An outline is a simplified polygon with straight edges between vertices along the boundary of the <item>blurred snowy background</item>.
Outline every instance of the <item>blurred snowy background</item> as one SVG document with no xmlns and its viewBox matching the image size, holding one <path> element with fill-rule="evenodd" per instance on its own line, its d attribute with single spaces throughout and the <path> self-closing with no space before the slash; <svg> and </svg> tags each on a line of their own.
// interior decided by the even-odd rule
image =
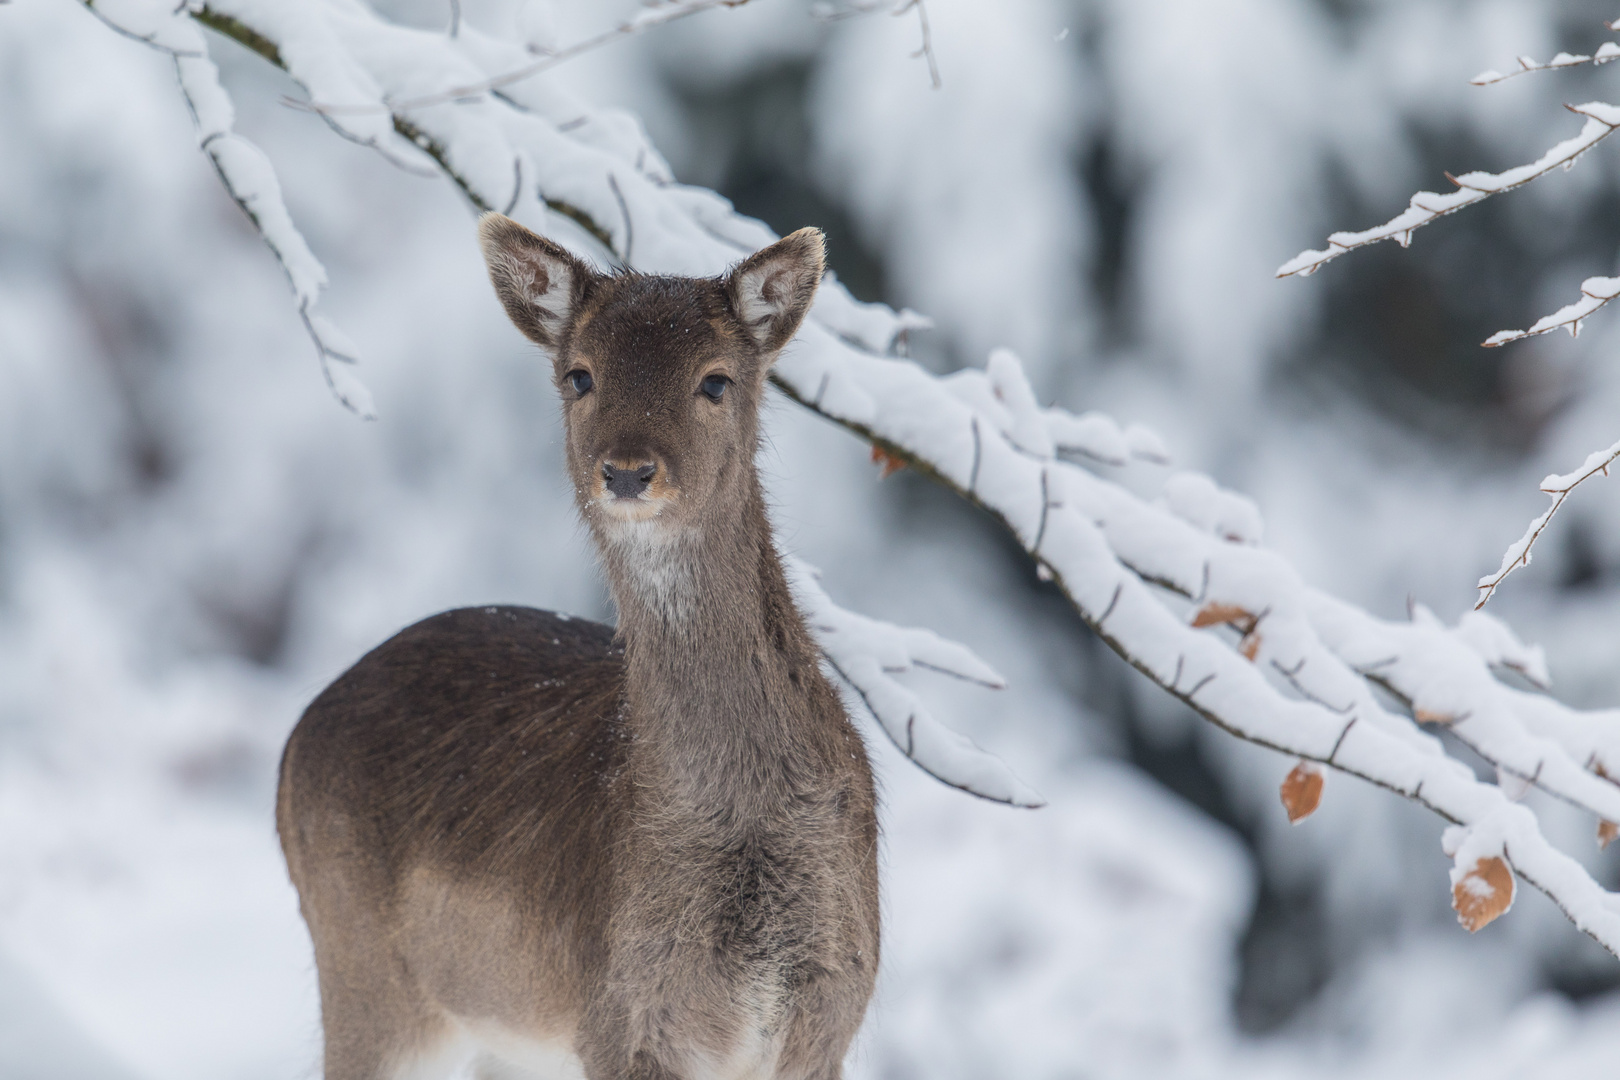
<svg viewBox="0 0 1620 1080">
<path fill-rule="evenodd" d="M 544 366 L 503 318 L 484 276 L 467 207 L 445 181 L 413 178 L 276 101 L 292 86 L 259 58 L 220 38 L 211 42 L 248 134 L 276 160 L 291 210 L 334 279 L 324 308 L 363 348 L 382 420 L 362 424 L 329 398 L 277 267 L 201 156 L 168 60 L 109 31 L 72 0 L 0 4 L 0 1075 L 10 1080 L 317 1076 L 319 1035 L 311 956 L 274 839 L 270 800 L 279 745 L 309 697 L 369 647 L 419 616 L 457 604 L 516 601 L 608 619 L 607 599 L 561 479 L 559 426 Z M 1612 272 L 1620 234 L 1620 171 L 1609 146 L 1563 174 L 1300 280 L 1273 281 L 1275 266 L 1333 230 L 1377 224 L 1450 171 L 1519 165 L 1580 127 L 1557 104 L 1613 94 L 1610 68 L 1467 86 L 1478 70 L 1598 45 L 1609 9 L 1583 0 L 928 0 L 943 89 L 931 90 L 912 17 L 815 21 L 802 0 L 753 0 L 596 51 L 544 77 L 639 113 L 682 180 L 713 187 L 779 231 L 820 224 L 840 277 L 859 298 L 913 307 L 938 321 L 912 348 L 935 371 L 979 363 L 993 345 L 1019 349 L 1043 399 L 1153 424 L 1182 463 L 1258 499 L 1274 545 L 1313 582 L 1391 618 L 1413 597 L 1453 620 L 1543 500 L 1536 482 L 1620 437 L 1620 316 L 1599 315 L 1576 343 L 1561 335 L 1489 352 L 1476 343 L 1562 306 L 1584 276 Z M 887 941 L 880 991 L 850 1065 L 855 1078 L 1610 1076 L 1620 1048 L 1620 966 L 1528 889 L 1510 915 L 1470 939 L 1449 910 L 1439 821 L 1383 792 L 1341 779 L 1308 822 L 1289 828 L 1275 793 L 1291 762 L 1227 738 L 1144 684 L 1087 632 L 996 526 L 908 472 L 879 483 L 862 443 L 778 399 L 763 456 L 783 545 L 823 568 L 830 592 L 865 612 L 966 641 L 1011 679 L 1002 693 L 917 681 L 938 716 L 1003 756 L 1052 800 L 1034 814 L 978 802 L 933 783 L 873 734 L 886 799 Z M 1584 488 L 1492 609 L 1548 650 L 1558 695 L 1579 705 L 1620 703 L 1620 493 Z M 473 25 L 515 35 L 526 21 L 519 0 L 461 0 Z M 561 3 L 558 38 L 574 41 L 628 5 Z M 1570 851 L 1591 846 L 1586 817 L 1538 806 L 1548 836 Z M 379 8 L 412 25 L 443 26 L 441 0 L 386 0 Z M 1606 886 L 1620 884 L 1620 857 L 1592 862 Z"/>
</svg>

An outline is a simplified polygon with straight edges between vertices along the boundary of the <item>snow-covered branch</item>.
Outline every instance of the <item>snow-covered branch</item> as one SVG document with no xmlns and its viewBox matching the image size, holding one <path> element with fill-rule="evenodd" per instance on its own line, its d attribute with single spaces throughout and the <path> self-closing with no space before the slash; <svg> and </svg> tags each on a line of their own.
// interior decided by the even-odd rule
<svg viewBox="0 0 1620 1080">
<path fill-rule="evenodd" d="M 1620 58 L 1620 46 L 1612 42 L 1605 42 L 1592 55 L 1561 52 L 1545 63 L 1523 56 L 1517 58 L 1518 68 L 1505 74 L 1489 69 L 1480 73 L 1470 80 L 1471 85 L 1482 86 L 1498 83 L 1528 73 L 1561 69 L 1589 64 L 1599 66 Z M 1620 20 L 1604 23 L 1611 30 L 1620 30 Z"/>
<path fill-rule="evenodd" d="M 526 48 L 540 57 L 531 62 L 477 82 L 452 87 L 426 95 L 386 103 L 344 104 L 313 101 L 302 106 L 325 115 L 371 113 L 405 113 L 418 109 L 479 97 L 532 78 L 562 63 L 613 42 L 717 7 L 741 7 L 751 0 L 651 0 L 635 17 L 621 22 L 609 29 L 562 48 L 555 47 L 548 29 L 532 28 Z M 449 37 L 458 37 L 461 25 L 458 8 Z"/>
<path fill-rule="evenodd" d="M 1422 191 L 1412 196 L 1407 209 L 1384 224 L 1359 232 L 1340 232 L 1329 235 L 1326 249 L 1304 251 L 1278 268 L 1276 277 L 1309 276 L 1329 261 L 1349 251 L 1385 240 L 1394 240 L 1403 247 L 1409 246 L 1414 230 L 1498 194 L 1511 191 L 1558 169 L 1571 167 L 1577 159 L 1620 126 L 1620 108 L 1600 101 L 1566 107 L 1587 120 L 1578 134 L 1555 145 L 1534 162 L 1499 173 L 1476 171 L 1457 176 L 1446 175 L 1459 190 L 1448 193 Z M 1494 337 L 1491 343 L 1500 344 Z"/>
<path fill-rule="evenodd" d="M 323 375 L 334 396 L 346 407 L 368 420 L 375 415 L 371 394 L 354 372 L 359 353 L 347 337 L 314 309 L 327 280 L 325 270 L 309 248 L 287 210 L 273 166 L 258 146 L 233 131 L 235 109 L 221 84 L 200 29 L 185 12 L 138 0 L 83 0 L 88 8 L 110 28 L 172 56 L 181 88 L 196 125 L 200 147 L 207 154 L 229 195 L 249 218 L 282 267 L 293 290 L 299 317 L 316 350 Z"/>
<path fill-rule="evenodd" d="M 1580 468 L 1570 473 L 1549 475 L 1541 482 L 1541 490 L 1552 497 L 1552 503 L 1548 509 L 1531 521 L 1523 536 L 1508 548 L 1497 571 L 1480 579 L 1478 586 L 1482 593 L 1475 605 L 1476 609 L 1483 607 L 1506 577 L 1515 569 L 1529 564 L 1532 556 L 1532 547 L 1575 487 L 1591 477 L 1600 473 L 1607 476 L 1611 465 L 1620 455 L 1620 441 L 1608 448 L 1591 453 Z"/>
<path fill-rule="evenodd" d="M 1486 347 L 1495 347 L 1559 329 L 1566 329 L 1572 337 L 1578 336 L 1583 320 L 1620 295 L 1620 277 L 1591 277 L 1582 282 L 1580 299 L 1539 320 L 1526 330 L 1506 330 L 1495 333 L 1482 344 Z"/>
<path fill-rule="evenodd" d="M 778 373 L 785 388 L 806 403 L 851 400 L 842 378 L 860 382 L 865 416 L 832 415 L 880 445 L 886 455 L 930 474 L 999 517 L 1074 603 L 1081 616 L 1128 662 L 1210 720 L 1241 738 L 1366 779 L 1428 806 L 1480 841 L 1457 845 L 1460 881 L 1493 857 L 1546 891 L 1576 923 L 1614 951 L 1620 951 L 1620 899 L 1599 888 L 1575 860 L 1553 848 L 1539 832 L 1534 813 L 1514 801 L 1526 780 L 1592 812 L 1601 823 L 1620 813 L 1620 789 L 1603 778 L 1620 749 L 1613 717 L 1582 714 L 1503 685 L 1489 670 L 1496 663 L 1545 679 L 1544 661 L 1483 615 L 1449 631 L 1421 617 L 1409 626 L 1386 623 L 1302 584 L 1281 557 L 1258 546 L 1258 518 L 1252 504 L 1188 473 L 1172 477 L 1160 502 L 1152 503 L 1040 448 L 1032 419 L 1068 425 L 1067 415 L 1020 405 L 1033 395 L 993 389 L 1015 378 L 1004 358 L 997 376 L 969 370 L 938 381 L 906 362 L 872 357 L 857 362 L 806 348 Z M 1417 723 L 1445 724 L 1514 781 L 1510 789 L 1480 782 Z M 1373 693 L 1371 678 L 1411 701 L 1413 716 L 1390 713 Z M 1205 628 L 1236 625 L 1237 640 L 1223 641 Z M 981 410 L 967 403 L 991 401 L 998 406 Z"/>
<path fill-rule="evenodd" d="M 1348 251 L 1391 238 L 1405 247 L 1410 244 L 1413 230 L 1490 197 L 1524 185 L 1561 167 L 1567 170 L 1587 151 L 1620 127 L 1620 107 L 1600 102 L 1565 107 L 1587 118 L 1579 134 L 1552 147 L 1535 162 L 1497 174 L 1474 172 L 1451 178 L 1459 190 L 1446 194 L 1422 191 L 1413 196 L 1406 211 L 1382 225 L 1358 233 L 1332 233 L 1325 249 L 1304 251 L 1278 268 L 1277 276 L 1310 275 L 1327 262 Z M 1551 507 L 1532 521 L 1523 536 L 1506 550 L 1497 571 L 1480 579 L 1476 609 L 1484 606 L 1499 585 L 1516 567 L 1529 564 L 1532 547 L 1575 486 L 1597 472 L 1605 473 L 1620 452 L 1620 445 L 1592 453 L 1579 471 L 1563 476 L 1548 476 L 1540 488 L 1554 498 Z M 1573 336 L 1578 336 L 1583 321 L 1620 296 L 1620 277 L 1597 277 L 1582 281 L 1580 298 L 1522 330 L 1502 330 L 1483 341 L 1485 347 L 1495 347 L 1564 328 Z M 1620 58 L 1620 46 L 1607 42 L 1589 56 L 1561 52 L 1545 64 L 1520 56 L 1518 70 L 1505 75 L 1490 69 L 1470 80 L 1475 85 L 1489 85 L 1520 74 L 1574 67 L 1586 64 L 1601 65 Z M 1620 19 L 1605 24 L 1610 30 L 1620 30 Z"/>
<path fill-rule="evenodd" d="M 1491 668 L 1512 667 L 1545 684 L 1545 663 L 1495 620 L 1476 615 L 1449 629 L 1420 611 L 1409 624 L 1388 623 L 1306 585 L 1279 555 L 1261 546 L 1263 522 L 1254 504 L 1191 472 L 1170 475 L 1153 502 L 1083 466 L 1091 460 L 1132 471 L 1164 469 L 1164 443 L 1146 429 L 1041 407 L 1015 355 L 998 351 L 986 367 L 939 378 L 890 351 L 917 317 L 857 301 L 831 281 L 772 377 L 789 396 L 872 443 L 882 461 L 925 473 L 998 518 L 1102 640 L 1156 684 L 1239 738 L 1376 783 L 1428 807 L 1452 823 L 1444 848 L 1454 858 L 1453 900 L 1464 923 L 1475 930 L 1508 908 L 1515 873 L 1547 893 L 1581 929 L 1620 954 L 1620 902 L 1542 835 L 1534 811 L 1514 799 L 1529 784 L 1589 811 L 1601 823 L 1620 822 L 1620 727 L 1614 714 L 1579 712 L 1500 682 Z M 677 184 L 632 117 L 577 102 L 560 89 L 520 81 L 495 94 L 393 114 L 392 127 L 452 177 L 474 206 L 500 209 L 588 255 L 651 272 L 713 275 L 775 237 L 713 192 Z M 349 0 L 210 0 L 208 12 L 262 41 L 315 101 L 407 101 L 474 85 L 515 69 L 528 54 L 463 22 L 454 37 L 398 27 Z M 995 676 L 943 643 L 838 610 L 807 574 L 797 574 L 797 589 L 831 659 L 912 758 L 948 783 L 1016 803 L 1036 800 L 1005 768 L 932 724 L 886 669 L 927 662 L 988 682 Z M 1422 726 L 1442 725 L 1497 766 L 1501 784 L 1483 783 Z M 1323 795 L 1320 771 L 1310 764 L 1291 773 L 1283 793 L 1291 818 L 1303 817 Z M 1461 194 L 1474 202 L 1515 179 L 1473 174 Z M 1376 684 L 1408 703 L 1410 712 L 1388 708 Z"/>
<path fill-rule="evenodd" d="M 818 640 L 829 664 L 858 694 L 885 733 L 910 760 L 941 781 L 992 801 L 1033 808 L 1045 805 L 1045 800 L 998 759 L 936 721 L 920 700 L 893 677 L 915 668 L 924 668 L 999 690 L 1005 683 L 1002 677 L 964 646 L 942 638 L 928 630 L 898 627 L 838 607 L 821 585 L 819 571 L 794 557 L 784 559 L 797 603 Z"/>
</svg>

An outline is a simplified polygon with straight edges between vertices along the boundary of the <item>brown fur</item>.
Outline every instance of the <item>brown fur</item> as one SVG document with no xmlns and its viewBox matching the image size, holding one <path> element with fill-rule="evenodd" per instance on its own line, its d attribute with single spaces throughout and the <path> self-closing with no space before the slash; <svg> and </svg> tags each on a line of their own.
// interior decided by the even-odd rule
<svg viewBox="0 0 1620 1080">
<path fill-rule="evenodd" d="M 590 1080 L 731 1077 L 835 1078 L 870 996 L 879 955 L 875 795 L 864 747 L 820 669 L 818 649 L 794 606 L 770 533 L 754 462 L 765 373 L 806 312 L 822 269 L 820 234 L 805 229 L 752 257 L 723 280 L 597 274 L 558 247 L 498 215 L 486 215 L 480 229 L 497 293 L 517 326 L 551 353 L 564 406 L 569 469 L 619 609 L 619 630 L 523 608 L 459 609 L 417 623 L 370 653 L 314 700 L 289 740 L 282 767 L 277 826 L 316 949 L 329 1080 L 440 1075 L 480 1047 L 489 1073 L 541 1044 L 573 1054 Z M 602 467 L 656 468 L 642 496 L 628 499 L 604 488 Z M 711 375 L 729 380 L 718 403 L 703 393 Z M 569 375 L 584 370 L 595 385 L 576 394 Z"/>
</svg>

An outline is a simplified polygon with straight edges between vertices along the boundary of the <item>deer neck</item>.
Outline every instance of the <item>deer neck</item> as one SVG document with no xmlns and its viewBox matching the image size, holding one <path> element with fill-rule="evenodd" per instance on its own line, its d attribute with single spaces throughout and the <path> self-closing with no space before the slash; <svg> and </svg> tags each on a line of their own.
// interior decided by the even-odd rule
<svg viewBox="0 0 1620 1080">
<path fill-rule="evenodd" d="M 625 645 L 627 718 L 632 737 L 631 759 L 638 785 L 664 795 L 673 808 L 733 822 L 767 814 L 817 773 L 816 732 L 828 722 L 814 692 L 821 682 L 816 648 L 794 605 L 771 535 L 762 497 L 756 481 L 748 485 L 741 509 L 674 535 L 648 530 L 598 536 L 619 613 L 619 633 Z"/>
</svg>

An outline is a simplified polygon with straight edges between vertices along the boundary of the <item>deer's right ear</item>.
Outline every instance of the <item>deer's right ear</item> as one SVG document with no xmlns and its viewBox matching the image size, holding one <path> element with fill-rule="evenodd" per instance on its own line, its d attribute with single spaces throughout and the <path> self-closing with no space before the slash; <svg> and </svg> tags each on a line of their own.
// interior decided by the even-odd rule
<svg viewBox="0 0 1620 1080">
<path fill-rule="evenodd" d="M 775 354 L 793 337 L 809 309 L 825 266 L 825 253 L 822 233 L 814 228 L 803 228 L 753 254 L 738 265 L 724 281 L 735 313 L 750 337 L 768 354 Z"/>
<path fill-rule="evenodd" d="M 568 251 L 498 212 L 484 213 L 479 222 L 479 238 L 496 293 L 513 323 L 531 340 L 548 349 L 555 347 L 578 304 L 593 271 Z"/>
</svg>

